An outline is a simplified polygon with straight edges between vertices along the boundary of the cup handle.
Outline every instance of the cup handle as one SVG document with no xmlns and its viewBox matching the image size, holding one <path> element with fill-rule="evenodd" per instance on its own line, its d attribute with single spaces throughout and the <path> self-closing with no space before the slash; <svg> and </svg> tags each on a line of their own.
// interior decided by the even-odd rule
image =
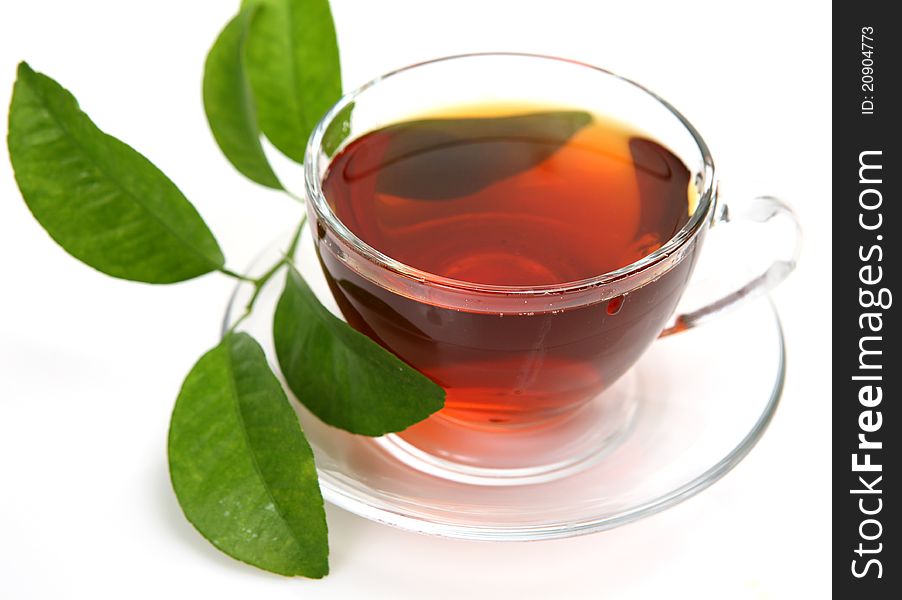
<svg viewBox="0 0 902 600">
<path fill-rule="evenodd" d="M 788 205 L 776 198 L 768 196 L 760 196 L 743 201 L 718 206 L 711 227 L 724 227 L 734 223 L 752 223 L 766 229 L 764 233 L 774 243 L 762 244 L 761 248 L 769 248 L 776 255 L 766 270 L 737 289 L 695 310 L 677 315 L 670 326 L 660 333 L 660 338 L 690 329 L 707 322 L 723 312 L 738 306 L 767 293 L 779 284 L 795 269 L 801 249 L 801 229 L 797 217 Z"/>
</svg>

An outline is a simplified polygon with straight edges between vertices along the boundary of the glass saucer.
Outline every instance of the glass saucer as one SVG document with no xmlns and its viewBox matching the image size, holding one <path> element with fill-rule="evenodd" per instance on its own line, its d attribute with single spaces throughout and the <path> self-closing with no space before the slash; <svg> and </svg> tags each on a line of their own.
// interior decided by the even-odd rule
<svg viewBox="0 0 902 600">
<path fill-rule="evenodd" d="M 784 343 L 778 316 L 770 301 L 762 298 L 723 315 L 714 323 L 656 341 L 634 367 L 610 392 L 630 395 L 636 408 L 628 430 L 596 457 L 549 480 L 508 481 L 505 485 L 488 485 L 462 477 L 439 476 L 398 454 L 390 440 L 355 436 L 323 424 L 296 402 L 295 407 L 315 454 L 322 492 L 327 501 L 369 519 L 419 533 L 466 539 L 497 540 L 530 540 L 562 538 L 604 530 L 654 514 L 707 488 L 740 462 L 763 434 L 776 410 L 784 378 Z M 259 340 L 278 374 L 272 339 L 272 315 L 285 278 L 281 275 L 274 277 L 261 293 L 254 312 L 240 327 Z M 325 305 L 338 314 L 316 258 L 309 232 L 305 230 L 296 258 L 297 267 Z M 223 321 L 227 329 L 241 313 L 253 288 L 240 283 L 231 298 Z M 287 244 L 285 236 L 264 251 L 249 271 L 255 275 L 277 261 Z M 605 412 L 588 410 L 584 421 Z"/>
</svg>

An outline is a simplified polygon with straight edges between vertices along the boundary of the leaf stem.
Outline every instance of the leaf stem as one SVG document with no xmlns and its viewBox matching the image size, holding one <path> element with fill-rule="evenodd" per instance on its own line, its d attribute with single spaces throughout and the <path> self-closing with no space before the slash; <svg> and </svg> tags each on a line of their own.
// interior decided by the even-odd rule
<svg viewBox="0 0 902 600">
<path fill-rule="evenodd" d="M 305 213 L 299 223 L 293 235 L 288 248 L 282 258 L 268 269 L 267 271 L 257 278 L 251 278 L 222 270 L 225 273 L 246 282 L 253 284 L 254 288 L 252 294 L 247 303 L 243 315 L 229 328 L 229 333 L 233 333 L 243 321 L 250 316 L 257 300 L 263 289 L 269 281 L 283 266 L 292 262 L 295 253 L 305 225 L 307 220 L 307 216 Z"/>
<path fill-rule="evenodd" d="M 223 274 L 241 281 L 252 283 L 256 281 L 255 279 L 238 273 L 224 267 L 218 269 L 219 272 Z"/>
<path fill-rule="evenodd" d="M 305 213 L 302 217 L 286 252 L 283 260 L 287 260 L 289 262 L 293 261 L 294 256 L 305 225 L 307 221 L 307 214 Z"/>
<path fill-rule="evenodd" d="M 306 201 L 303 197 L 297 195 L 289 190 L 285 189 L 284 192 L 286 194 L 293 199 L 302 205 L 304 205 Z"/>
</svg>

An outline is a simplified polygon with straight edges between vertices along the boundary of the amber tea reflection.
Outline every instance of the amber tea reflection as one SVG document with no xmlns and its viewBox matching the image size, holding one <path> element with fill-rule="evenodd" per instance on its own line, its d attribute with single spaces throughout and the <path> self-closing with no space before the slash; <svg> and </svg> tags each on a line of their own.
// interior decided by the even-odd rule
<svg viewBox="0 0 902 600">
<path fill-rule="evenodd" d="M 514 111 L 498 106 L 483 107 L 404 122 L 373 131 L 351 142 L 333 158 L 323 182 L 324 196 L 337 217 L 366 244 L 401 263 L 440 277 L 490 286 L 544 286 L 588 279 L 629 265 L 660 248 L 686 224 L 695 207 L 696 196 L 688 168 L 666 147 L 618 124 L 583 112 L 548 108 Z M 347 322 L 447 389 L 445 417 L 485 426 L 534 424 L 586 403 L 623 374 L 655 339 L 674 310 L 695 261 L 684 259 L 654 282 L 611 299 L 564 309 L 495 312 L 471 311 L 443 302 L 439 286 L 427 301 L 390 291 L 355 272 L 330 251 L 319 252 L 331 289 Z"/>
</svg>

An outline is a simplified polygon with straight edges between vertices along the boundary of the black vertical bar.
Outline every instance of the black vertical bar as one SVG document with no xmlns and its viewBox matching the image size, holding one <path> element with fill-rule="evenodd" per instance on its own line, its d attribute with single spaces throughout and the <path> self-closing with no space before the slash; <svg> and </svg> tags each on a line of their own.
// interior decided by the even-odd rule
<svg viewBox="0 0 902 600">
<path fill-rule="evenodd" d="M 902 439 L 898 409 L 902 363 L 894 349 L 900 336 L 896 306 L 900 265 L 898 236 L 902 235 L 899 140 L 902 130 L 897 114 L 902 108 L 898 81 L 902 74 L 899 47 L 902 23 L 889 15 L 897 9 L 895 3 L 871 1 L 841 1 L 833 5 L 833 398 L 833 581 L 836 598 L 901 598 L 902 567 L 899 563 L 898 496 L 889 492 L 889 488 L 899 489 L 898 454 Z"/>
</svg>

